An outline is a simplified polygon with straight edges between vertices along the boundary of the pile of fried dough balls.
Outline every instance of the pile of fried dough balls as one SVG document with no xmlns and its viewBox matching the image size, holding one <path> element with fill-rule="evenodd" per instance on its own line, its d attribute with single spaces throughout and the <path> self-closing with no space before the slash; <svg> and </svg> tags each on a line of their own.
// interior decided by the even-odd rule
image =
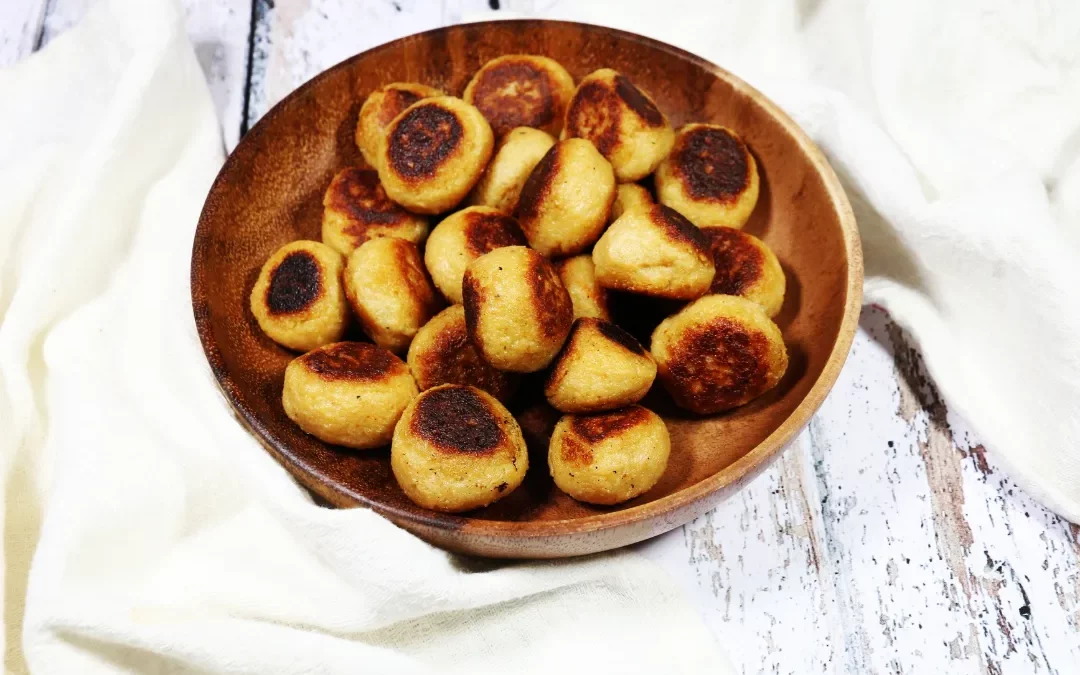
<svg viewBox="0 0 1080 675">
<path fill-rule="evenodd" d="M 768 245 L 741 231 L 758 200 L 759 178 L 754 158 L 736 132 L 714 124 L 688 124 L 675 131 L 649 94 L 614 69 L 599 69 L 577 82 L 559 63 L 542 56 L 512 55 L 493 59 L 480 68 L 459 98 L 424 84 L 393 82 L 370 94 L 360 110 L 354 138 L 369 168 L 343 168 L 325 190 L 321 241 L 296 241 L 283 246 L 266 261 L 250 295 L 251 310 L 265 334 L 284 347 L 304 353 L 289 364 L 284 375 L 283 409 L 304 431 L 326 442 L 358 450 L 390 445 L 392 471 L 405 494 L 421 507 L 456 513 L 490 504 L 514 492 L 526 474 L 530 460 L 521 427 L 507 407 L 523 383 L 540 381 L 522 375 L 543 372 L 543 393 L 551 407 L 564 414 L 551 431 L 547 461 L 556 486 L 577 500 L 607 506 L 640 496 L 658 483 L 667 465 L 672 443 L 661 417 L 638 404 L 657 377 L 678 406 L 702 416 L 741 406 L 777 385 L 789 361 L 781 332 L 773 321 L 783 302 L 786 277 Z M 612 321 L 609 292 L 661 298 L 679 309 L 655 326 L 648 349 Z M 372 342 L 342 341 L 352 319 Z M 651 176 L 655 192 L 637 182 Z"/>
</svg>

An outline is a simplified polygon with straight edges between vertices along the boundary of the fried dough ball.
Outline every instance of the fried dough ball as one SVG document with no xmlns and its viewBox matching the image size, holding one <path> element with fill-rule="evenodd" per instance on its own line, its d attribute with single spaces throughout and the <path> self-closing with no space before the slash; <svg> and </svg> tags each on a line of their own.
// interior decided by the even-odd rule
<svg viewBox="0 0 1080 675">
<path fill-rule="evenodd" d="M 443 306 L 428 278 L 416 246 L 409 242 L 395 238 L 376 238 L 364 243 L 348 257 L 344 274 L 346 295 L 365 332 L 377 345 L 398 353 L 405 352 L 416 332 Z"/>
<path fill-rule="evenodd" d="M 470 385 L 489 393 L 501 401 L 506 402 L 516 389 L 517 376 L 497 370 L 485 361 L 469 339 L 466 326 L 464 308 L 460 305 L 452 305 L 433 317 L 415 336 L 408 350 L 407 362 L 418 387 L 423 391 L 442 384 L 455 384 Z"/>
<path fill-rule="evenodd" d="M 485 360 L 498 369 L 515 372 L 534 372 L 545 368 L 557 354 L 570 330 L 572 322 L 572 302 L 552 264 L 537 252 L 522 246 L 501 247 L 478 258 L 467 267 L 462 284 L 466 323 L 470 338 Z"/>
<path fill-rule="evenodd" d="M 489 122 L 496 136 L 501 136 L 516 127 L 533 127 L 555 135 L 560 132 L 567 104 L 574 91 L 573 79 L 563 66 L 548 57 L 533 55 L 505 55 L 490 60 L 479 69 L 465 89 L 463 99 L 476 106 Z"/>
<path fill-rule="evenodd" d="M 404 362 L 384 349 L 368 343 L 340 342 L 321 347 L 293 360 L 286 368 L 282 400 L 286 414 L 306 432 L 328 443 L 359 449 L 378 447 L 390 442 L 394 427 L 406 406 L 419 392 Z"/>
<path fill-rule="evenodd" d="M 554 264 L 562 282 L 571 298 L 574 318 L 589 317 L 611 320 L 606 290 L 597 282 L 592 257 L 586 254 L 558 260 Z"/>
<path fill-rule="evenodd" d="M 641 495 L 653 487 L 661 478 L 667 466 L 671 445 L 667 428 L 659 416 L 638 404 L 614 411 L 588 415 L 566 415 L 556 425 L 549 447 L 549 469 L 556 485 L 567 494 L 580 501 L 602 505 L 614 505 Z"/>
<path fill-rule="evenodd" d="M 655 178 L 658 200 L 678 211 L 696 225 L 703 228 L 719 226 L 741 228 L 751 215 L 759 197 L 759 178 L 756 162 L 745 144 L 736 133 L 722 126 L 705 124 L 689 124 L 679 128 L 672 151 L 657 169 Z"/>
<path fill-rule="evenodd" d="M 379 175 L 387 195 L 394 201 L 416 213 L 432 214 L 447 211 L 460 202 L 478 181 L 492 155 L 494 140 L 490 125 L 476 108 L 455 97 L 443 96 L 419 101 L 405 110 L 389 124 L 385 141 L 380 147 Z"/>
<path fill-rule="evenodd" d="M 739 230 L 723 227 L 705 228 L 702 232 L 709 244 L 716 272 L 709 293 L 740 296 L 759 304 L 770 318 L 778 314 L 782 306 L 786 288 L 786 279 L 782 268 L 774 252 L 760 239 Z"/>
<path fill-rule="evenodd" d="M 394 431 L 391 449 L 391 468 L 401 488 L 412 501 L 423 507 L 444 512 L 460 512 L 488 505 L 511 493 L 521 484 L 528 467 L 528 452 L 520 428 L 511 414 L 492 396 L 474 387 L 448 384 L 424 391 L 405 409 Z"/>
<path fill-rule="evenodd" d="M 555 143 L 554 137 L 540 130 L 527 127 L 519 127 L 512 130 L 498 141 L 493 157 L 486 170 L 468 198 L 470 203 L 489 206 L 507 213 L 513 213 L 523 186 L 534 168 Z"/>
<path fill-rule="evenodd" d="M 545 384 L 545 394 L 550 404 L 561 412 L 574 413 L 595 412 L 617 408 L 638 402 L 646 395 L 656 375 L 657 367 L 651 356 L 634 337 L 611 322 L 590 318 L 582 318 L 576 320 Z"/>
<path fill-rule="evenodd" d="M 674 137 L 672 127 L 650 96 L 638 88 L 625 76 L 611 69 L 604 68 L 587 75 L 579 84 L 568 106 L 562 138 L 583 138 L 592 142 L 604 157 L 610 161 L 620 183 L 637 181 L 653 172 L 671 149 Z"/>
<path fill-rule="evenodd" d="M 757 304 L 739 296 L 709 295 L 696 301 L 662 322 L 652 334 L 651 351 L 657 363 L 659 379 L 679 406 L 699 414 L 711 414 L 743 405 L 771 389 L 780 381 L 788 365 L 788 355 L 780 330 Z"/>
<path fill-rule="evenodd" d="M 423 242 L 428 233 L 428 218 L 412 214 L 388 198 L 379 181 L 377 172 L 350 167 L 341 171 L 332 180 L 323 198 L 322 241 L 345 256 L 369 239 L 386 236 L 398 237 L 418 245 Z"/>
<path fill-rule="evenodd" d="M 651 193 L 644 187 L 635 183 L 620 183 L 617 188 L 616 197 L 611 209 L 609 220 L 613 222 L 630 209 L 651 207 L 654 203 Z"/>
<path fill-rule="evenodd" d="M 700 230 L 675 211 L 663 205 L 655 205 L 647 209 L 636 209 L 625 213 L 611 225 L 596 244 L 592 254 L 598 281 L 605 288 L 634 292 L 662 298 L 679 299 L 694 299 L 708 290 L 715 274 L 707 243 Z"/>
<path fill-rule="evenodd" d="M 376 90 L 367 97 L 360 111 L 355 132 L 355 141 L 368 165 L 378 169 L 379 148 L 386 135 L 386 129 L 394 118 L 407 108 L 421 99 L 445 95 L 439 90 L 419 83 L 391 83 Z"/>
<path fill-rule="evenodd" d="M 250 308 L 263 332 L 274 341 L 292 350 L 305 351 L 339 340 L 344 333 L 348 323 L 348 309 L 341 281 L 343 262 L 340 253 L 321 243 L 303 240 L 289 243 L 275 251 L 263 266 L 250 294 Z"/>
<path fill-rule="evenodd" d="M 580 139 L 568 139 L 555 144 L 539 162 L 526 181 L 520 193 L 516 214 L 530 245 L 545 256 L 552 257 L 578 254 L 593 244 L 604 230 L 615 195 L 616 183 L 611 166 L 590 142 Z"/>
<path fill-rule="evenodd" d="M 445 218 L 432 232 L 425 248 L 424 261 L 436 286 L 450 302 L 460 304 L 462 300 L 462 279 L 466 268 L 473 260 L 499 247 L 526 244 L 526 240 L 516 220 L 500 211 L 490 207 L 475 206 L 468 207 Z"/>
</svg>

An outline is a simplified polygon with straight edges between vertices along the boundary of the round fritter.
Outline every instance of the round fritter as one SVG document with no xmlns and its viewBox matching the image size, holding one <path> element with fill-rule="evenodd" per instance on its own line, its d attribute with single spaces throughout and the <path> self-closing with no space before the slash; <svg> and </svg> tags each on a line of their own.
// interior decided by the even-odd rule
<svg viewBox="0 0 1080 675">
<path fill-rule="evenodd" d="M 390 123 L 385 141 L 380 147 L 379 175 L 387 195 L 410 211 L 429 214 L 445 212 L 460 202 L 478 181 L 492 155 L 494 138 L 489 124 L 476 108 L 455 97 L 443 96 L 419 101 L 405 110 Z"/>
<path fill-rule="evenodd" d="M 393 119 L 408 107 L 421 99 L 445 95 L 440 90 L 417 83 L 391 83 L 376 90 L 367 97 L 360 111 L 355 132 L 355 141 L 368 165 L 374 168 L 378 168 L 379 148 L 386 135 L 386 130 Z"/>
<path fill-rule="evenodd" d="M 486 170 L 468 198 L 470 203 L 489 206 L 507 213 L 513 213 L 523 186 L 534 168 L 555 143 L 554 137 L 540 130 L 527 127 L 519 127 L 512 130 L 498 141 L 494 155 Z"/>
<path fill-rule="evenodd" d="M 714 270 L 707 243 L 700 230 L 675 211 L 663 205 L 655 205 L 646 209 L 635 209 L 625 213 L 611 225 L 596 244 L 592 254 L 598 281 L 605 288 L 634 292 L 662 298 L 681 299 L 693 299 L 705 293 L 709 288 L 714 276 Z"/>
<path fill-rule="evenodd" d="M 250 308 L 260 327 L 268 337 L 285 347 L 298 351 L 305 351 L 339 340 L 347 328 L 348 308 L 342 286 L 343 258 L 338 252 L 319 242 L 301 240 L 289 243 L 275 251 L 263 266 L 250 295 Z"/>
<path fill-rule="evenodd" d="M 395 238 L 376 238 L 364 243 L 348 257 L 344 277 L 346 295 L 366 334 L 378 345 L 398 353 L 405 352 L 416 332 L 441 308 L 442 303 L 428 278 L 416 246 L 410 242 Z"/>
<path fill-rule="evenodd" d="M 418 391 L 405 363 L 386 350 L 368 343 L 340 342 L 321 347 L 293 360 L 286 368 L 282 400 L 286 414 L 306 432 L 328 443 L 359 449 L 378 447 L 390 442 L 394 428 L 402 412 Z"/>
<path fill-rule="evenodd" d="M 559 133 L 567 104 L 574 91 L 573 78 L 559 63 L 547 57 L 532 55 L 505 55 L 488 61 L 476 73 L 465 89 L 463 99 L 476 106 L 489 122 L 496 136 L 501 136 L 516 127 L 534 127 L 554 135 Z"/>
<path fill-rule="evenodd" d="M 556 485 L 567 494 L 580 501 L 603 505 L 618 504 L 643 494 L 659 481 L 667 466 L 671 446 L 668 432 L 662 418 L 638 404 L 610 412 L 586 415 L 566 415 L 556 425 L 549 447 L 549 469 Z"/>
<path fill-rule="evenodd" d="M 557 354 L 570 330 L 572 322 L 572 302 L 557 273 L 549 261 L 534 250 L 520 246 L 501 247 L 478 258 L 467 267 L 462 284 L 465 315 L 470 338 L 486 361 L 501 370 L 517 372 L 534 372 L 545 368 Z"/>
<path fill-rule="evenodd" d="M 425 248 L 424 261 L 436 286 L 451 303 L 462 303 L 462 280 L 466 267 L 475 259 L 497 248 L 505 246 L 525 246 L 526 239 L 515 219 L 494 208 L 482 206 L 468 207 L 445 218 L 432 232 Z"/>
<path fill-rule="evenodd" d="M 737 296 L 709 295 L 696 301 L 662 322 L 652 334 L 651 351 L 657 363 L 659 379 L 679 406 L 699 414 L 712 414 L 742 405 L 773 388 L 780 381 L 788 365 L 788 355 L 780 330 L 756 303 Z"/>
<path fill-rule="evenodd" d="M 574 413 L 595 412 L 614 409 L 637 402 L 643 398 L 653 383 L 657 369 L 651 356 L 634 337 L 611 322 L 591 318 L 581 318 L 576 320 L 545 384 L 545 394 L 550 404 L 561 412 Z"/>
<path fill-rule="evenodd" d="M 696 225 L 703 228 L 719 226 L 741 228 L 751 215 L 759 195 L 759 176 L 755 160 L 744 143 L 736 133 L 722 126 L 705 124 L 689 124 L 679 128 L 672 151 L 657 169 L 655 178 L 658 200 L 680 212 Z"/>
<path fill-rule="evenodd" d="M 709 293 L 740 296 L 759 304 L 770 318 L 776 316 L 782 306 L 786 288 L 785 274 L 774 252 L 760 239 L 739 230 L 723 227 L 702 229 L 711 251 L 716 272 Z"/>
<path fill-rule="evenodd" d="M 613 222 L 630 209 L 645 208 L 650 207 L 655 203 L 649 190 L 637 183 L 620 183 L 617 188 L 616 197 L 611 209 L 609 220 Z"/>
<path fill-rule="evenodd" d="M 594 264 L 591 256 L 587 254 L 557 260 L 554 264 L 562 282 L 572 301 L 574 318 L 589 317 L 610 320 L 607 292 L 596 280 Z"/>
<path fill-rule="evenodd" d="M 464 308 L 460 305 L 452 305 L 433 317 L 415 336 L 409 348 L 407 360 L 410 370 L 420 389 L 425 390 L 443 384 L 455 384 L 470 385 L 486 391 L 501 401 L 507 401 L 516 389 L 518 376 L 497 370 L 485 361 L 469 339 L 466 326 Z"/>
<path fill-rule="evenodd" d="M 578 137 L 590 140 L 611 163 L 619 182 L 637 181 L 653 172 L 672 147 L 674 133 L 667 119 L 660 111 L 651 97 L 636 86 L 625 76 L 613 70 L 604 68 L 591 73 L 580 82 L 568 106 L 562 138 Z"/>
<path fill-rule="evenodd" d="M 521 190 L 516 212 L 519 221 L 531 246 L 545 256 L 554 257 L 580 253 L 594 243 L 603 231 L 615 196 L 616 184 L 611 166 L 590 142 L 580 139 L 567 139 L 559 142 L 548 151 L 532 171 Z"/>
<path fill-rule="evenodd" d="M 528 454 L 521 430 L 511 414 L 492 396 L 474 387 L 448 384 L 424 391 L 405 409 L 394 431 L 391 449 L 391 468 L 401 488 L 411 500 L 422 507 L 445 512 L 460 512 L 488 505 L 512 492 L 521 484 L 528 467 Z"/>
<path fill-rule="evenodd" d="M 412 214 L 388 198 L 378 178 L 377 172 L 350 167 L 342 170 L 333 178 L 323 198 L 322 241 L 345 256 L 369 239 L 378 237 L 391 236 L 404 239 L 418 245 L 423 242 L 428 233 L 428 219 L 423 216 Z"/>
</svg>

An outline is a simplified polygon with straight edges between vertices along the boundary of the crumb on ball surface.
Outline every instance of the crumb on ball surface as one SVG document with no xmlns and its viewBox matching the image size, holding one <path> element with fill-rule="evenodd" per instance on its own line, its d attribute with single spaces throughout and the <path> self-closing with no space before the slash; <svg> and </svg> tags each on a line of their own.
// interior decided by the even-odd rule
<svg viewBox="0 0 1080 675">
<path fill-rule="evenodd" d="M 786 288 L 785 274 L 774 252 L 761 240 L 742 231 L 729 228 L 706 228 L 702 231 L 709 244 L 716 273 L 709 292 L 715 294 L 740 296 L 759 304 L 770 318 L 775 317 L 782 307 Z"/>
<path fill-rule="evenodd" d="M 369 239 L 384 236 L 398 237 L 418 245 L 422 243 L 428 234 L 428 221 L 426 217 L 412 214 L 388 198 L 375 171 L 349 167 L 338 172 L 331 181 L 323 200 L 322 241 L 345 256 Z"/>
<path fill-rule="evenodd" d="M 460 304 L 462 300 L 462 281 L 467 265 L 477 258 L 497 248 L 507 246 L 525 246 L 526 240 L 516 220 L 512 217 L 492 207 L 472 206 L 452 214 L 444 219 L 431 233 L 424 254 L 425 264 L 437 288 L 450 302 Z"/>
<path fill-rule="evenodd" d="M 589 318 L 581 318 L 576 320 L 567 340 L 555 361 L 545 385 L 545 394 L 551 406 L 563 412 L 576 413 L 595 412 L 613 409 L 636 403 L 644 397 L 653 383 L 657 369 L 652 357 L 635 338 L 611 322 Z"/>
</svg>

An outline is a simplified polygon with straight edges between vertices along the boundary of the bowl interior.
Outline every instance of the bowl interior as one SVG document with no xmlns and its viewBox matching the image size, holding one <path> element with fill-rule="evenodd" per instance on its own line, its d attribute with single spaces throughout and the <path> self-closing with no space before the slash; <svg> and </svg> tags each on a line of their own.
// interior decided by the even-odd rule
<svg viewBox="0 0 1080 675">
<path fill-rule="evenodd" d="M 609 29 L 557 22 L 513 21 L 451 27 L 405 38 L 359 55 L 323 73 L 281 102 L 244 138 L 225 165 L 208 198 L 197 232 L 193 255 L 193 298 L 197 323 L 211 365 L 229 400 L 266 447 L 305 485 L 335 505 L 367 504 L 407 523 L 410 519 L 452 527 L 509 521 L 541 531 L 555 524 L 534 521 L 602 520 L 609 515 L 696 490 L 708 479 L 716 489 L 747 472 L 730 466 L 753 451 L 753 463 L 763 463 L 808 419 L 835 377 L 830 361 L 843 360 L 850 342 L 851 258 L 858 255 L 852 225 L 834 176 L 790 121 L 738 79 L 688 54 L 653 41 Z M 388 449 L 358 453 L 326 445 L 300 431 L 284 414 L 280 397 L 285 366 L 294 355 L 263 336 L 248 308 L 248 295 L 262 263 L 277 247 L 296 239 L 320 239 L 321 196 L 335 170 L 363 163 L 352 137 L 359 106 L 369 91 L 392 81 L 418 81 L 460 95 L 472 74 L 485 60 L 507 53 L 540 53 L 560 61 L 576 79 L 599 67 L 615 67 L 652 95 L 674 125 L 697 121 L 724 124 L 740 132 L 757 158 L 762 180 L 761 198 L 746 230 L 762 238 L 775 250 L 787 274 L 787 298 L 778 319 L 790 353 L 790 369 L 777 389 L 746 406 L 718 417 L 698 418 L 679 412 L 658 389 L 644 403 L 666 417 L 673 443 L 670 464 L 660 483 L 646 494 L 616 509 L 581 505 L 555 489 L 548 475 L 543 433 L 556 416 L 541 403 L 518 402 L 519 419 L 537 445 L 525 485 L 501 503 L 463 516 L 440 516 L 414 506 L 398 488 L 390 472 Z M 641 302 L 629 306 L 629 321 L 647 324 L 653 307 Z M 780 438 L 776 433 L 800 408 L 794 426 Z M 811 410 L 801 405 L 814 388 Z"/>
</svg>

